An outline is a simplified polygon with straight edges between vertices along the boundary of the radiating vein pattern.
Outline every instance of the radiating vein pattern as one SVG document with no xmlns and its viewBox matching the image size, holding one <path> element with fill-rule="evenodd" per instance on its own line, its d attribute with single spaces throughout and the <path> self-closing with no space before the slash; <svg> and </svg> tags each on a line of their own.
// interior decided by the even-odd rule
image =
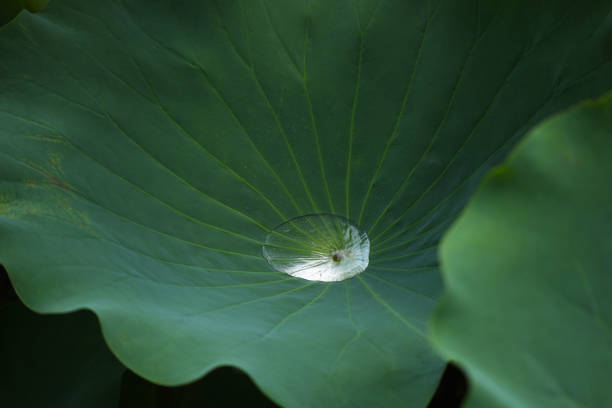
<svg viewBox="0 0 612 408">
<path fill-rule="evenodd" d="M 612 87 L 612 14 L 603 0 L 585 4 L 564 0 L 547 5 L 520 0 L 514 2 L 469 0 L 280 0 L 186 0 L 179 6 L 169 0 L 56 0 L 40 15 L 24 14 L 0 31 L 0 258 L 25 301 L 40 311 L 59 312 L 88 307 L 98 313 L 109 345 L 132 370 L 159 383 L 176 384 L 194 380 L 216 364 L 241 365 L 282 406 L 424 406 L 437 383 L 442 364 L 427 343 L 427 320 L 441 292 L 438 244 L 482 178 L 534 123 L 578 100 Z"/>
</svg>

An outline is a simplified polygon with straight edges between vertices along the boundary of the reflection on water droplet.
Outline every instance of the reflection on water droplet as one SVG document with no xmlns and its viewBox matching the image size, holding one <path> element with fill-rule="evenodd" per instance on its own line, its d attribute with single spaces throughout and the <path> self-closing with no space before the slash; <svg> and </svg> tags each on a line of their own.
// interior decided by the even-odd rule
<svg viewBox="0 0 612 408">
<path fill-rule="evenodd" d="M 366 233 L 361 232 L 346 219 L 338 216 L 325 214 L 315 214 L 295 218 L 280 225 L 267 235 L 263 249 L 263 254 L 267 261 L 275 270 L 286 273 L 292 276 L 314 281 L 342 281 L 363 272 L 368 267 L 370 243 Z"/>
</svg>

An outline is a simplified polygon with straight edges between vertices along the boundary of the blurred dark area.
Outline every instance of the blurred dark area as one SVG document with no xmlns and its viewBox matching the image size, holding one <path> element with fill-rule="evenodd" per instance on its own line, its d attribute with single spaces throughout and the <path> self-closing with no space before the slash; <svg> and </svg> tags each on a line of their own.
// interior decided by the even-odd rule
<svg viewBox="0 0 612 408">
<path fill-rule="evenodd" d="M 21 12 L 22 8 L 21 9 L 15 1 L 14 5 L 13 3 L 2 4 L 0 8 L 0 28 L 7 24 L 17 16 Z M 7 0 L 0 0 L 2 3 Z"/>
<path fill-rule="evenodd" d="M 49 0 L 0 0 L 0 28 L 8 23 L 15 18 L 25 9 L 34 13 L 43 10 L 47 4 Z"/>
<path fill-rule="evenodd" d="M 213 407 L 236 408 L 240 407 L 267 408 L 275 408 L 279 406 L 266 397 L 257 387 L 246 373 L 234 367 L 225 366 L 214 369 L 200 380 L 188 385 L 177 387 L 168 387 L 156 385 L 149 382 L 129 371 L 125 372 L 122 379 L 119 408 L 180 408 Z"/>
<path fill-rule="evenodd" d="M 10 303 L 18 300 L 18 298 L 8 276 L 7 272 L 3 265 L 0 264 L 0 307 Z"/>
<path fill-rule="evenodd" d="M 459 408 L 464 400 L 468 389 L 468 383 L 467 378 L 461 369 L 452 362 L 448 363 L 435 393 L 427 407 L 428 408 Z"/>
<path fill-rule="evenodd" d="M 108 351 L 102 339 L 97 322 L 92 319 L 79 323 L 78 328 L 73 321 L 64 323 L 60 319 L 74 319 L 73 314 L 63 315 L 39 315 L 29 311 L 24 312 L 32 314 L 35 322 L 44 326 L 46 321 L 52 326 L 63 325 L 62 331 L 67 334 L 66 338 L 82 337 L 84 333 L 90 337 L 90 352 L 100 354 L 105 361 L 97 361 L 109 365 L 109 375 L 114 375 L 115 371 L 119 370 L 117 374 L 121 376 L 119 396 L 119 400 L 116 406 L 120 408 L 184 408 L 207 407 L 226 407 L 275 408 L 279 407 L 259 390 L 250 377 L 238 368 L 227 366 L 216 368 L 198 381 L 187 385 L 176 387 L 167 387 L 154 384 L 140 377 L 120 365 Z M 427 408 L 459 408 L 466 395 L 468 387 L 466 376 L 454 363 L 448 363 L 438 387 Z M 0 264 L 0 307 L 10 307 L 22 305 L 13 288 L 5 268 Z M 44 385 L 36 385 L 36 378 L 29 376 L 29 378 L 10 378 L 11 382 L 28 384 L 34 393 Z M 70 378 L 75 372 L 63 373 L 61 365 L 54 364 L 54 375 L 67 377 L 63 381 L 79 381 L 80 378 Z M 56 345 L 51 351 L 71 350 L 69 340 L 55 339 Z M 94 394 L 80 393 L 80 406 L 88 406 L 87 398 Z M 33 343 L 50 344 L 43 338 L 38 338 Z M 24 325 L 28 319 L 22 319 Z M 69 356 L 61 356 L 70 360 Z M 29 408 L 30 404 L 22 407 Z M 45 332 L 40 332 L 43 337 Z"/>
</svg>

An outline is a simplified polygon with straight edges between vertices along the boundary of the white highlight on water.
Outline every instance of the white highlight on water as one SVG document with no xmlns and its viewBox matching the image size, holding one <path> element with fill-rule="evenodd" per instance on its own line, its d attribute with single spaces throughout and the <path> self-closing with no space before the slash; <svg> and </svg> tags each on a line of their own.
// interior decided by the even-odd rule
<svg viewBox="0 0 612 408">
<path fill-rule="evenodd" d="M 280 225 L 267 235 L 263 249 L 263 255 L 271 266 L 278 271 L 307 280 L 328 282 L 345 280 L 362 272 L 368 267 L 370 243 L 366 233 L 360 231 L 345 218 L 327 214 L 315 214 L 298 217 Z"/>
</svg>

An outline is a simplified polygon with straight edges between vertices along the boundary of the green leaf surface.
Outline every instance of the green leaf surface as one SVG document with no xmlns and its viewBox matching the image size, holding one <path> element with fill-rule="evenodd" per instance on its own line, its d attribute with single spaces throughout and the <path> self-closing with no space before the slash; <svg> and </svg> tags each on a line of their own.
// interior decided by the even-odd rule
<svg viewBox="0 0 612 408">
<path fill-rule="evenodd" d="M 82 311 L 66 315 L 48 316 L 38 315 L 26 308 L 23 304 L 16 302 L 0 308 L 0 357 L 2 364 L 0 371 L 0 397 L 4 407 L 37 408 L 43 407 L 56 408 L 79 408 L 83 407 L 100 408 L 116 407 L 118 405 L 122 375 L 125 369 L 108 350 L 101 335 L 98 322 L 93 313 Z"/>
<path fill-rule="evenodd" d="M 612 374 L 612 243 L 612 93 L 598 100 L 588 101 L 537 126 L 514 151 L 503 165 L 490 172 L 462 215 L 443 240 L 441 258 L 447 291 L 433 320 L 433 338 L 445 356 L 455 360 L 467 369 L 473 390 L 465 407 L 597 407 L 612 406 L 609 380 Z"/>
<path fill-rule="evenodd" d="M 535 121 L 576 101 L 612 88 L 612 19 L 608 2 L 539 4 L 531 2 L 427 1 L 195 1 L 127 0 L 121 1 L 59 0 L 37 15 L 23 14 L 0 33 L 0 255 L 20 296 L 36 311 L 58 312 L 87 307 L 98 313 L 108 345 L 125 365 L 151 381 L 171 385 L 192 381 L 220 364 L 243 368 L 270 397 L 284 406 L 424 406 L 433 392 L 444 365 L 427 343 L 427 322 L 441 289 L 436 252 L 439 238 L 462 207 L 478 180 Z M 330 213 L 348 218 L 369 236 L 371 246 L 368 270 L 349 280 L 327 283 L 309 282 L 273 271 L 262 256 L 262 245 L 269 231 L 291 218 L 312 213 Z"/>
</svg>

